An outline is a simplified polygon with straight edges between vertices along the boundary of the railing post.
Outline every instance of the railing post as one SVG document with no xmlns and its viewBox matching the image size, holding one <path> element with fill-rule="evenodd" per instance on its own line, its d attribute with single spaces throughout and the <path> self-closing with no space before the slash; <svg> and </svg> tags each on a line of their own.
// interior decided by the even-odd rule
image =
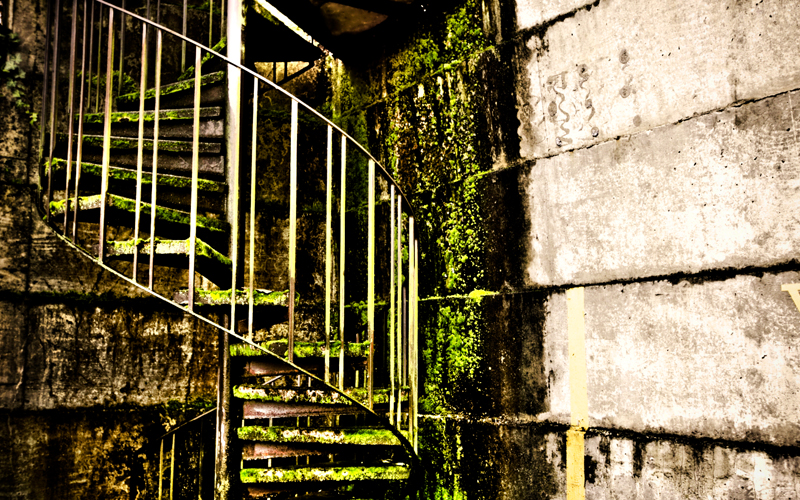
<svg viewBox="0 0 800 500">
<path fill-rule="evenodd" d="M 395 289 L 394 285 L 395 277 L 395 269 L 393 264 L 395 243 L 395 220 L 394 216 L 395 210 L 395 187 L 393 183 L 390 187 L 390 245 L 389 256 L 390 282 L 389 287 L 390 293 L 389 302 L 390 308 L 388 326 L 389 350 L 389 370 L 390 380 L 389 403 L 389 421 L 393 423 L 396 384 L 395 381 L 395 334 L 394 330 L 395 318 Z M 399 410 L 399 400 L 398 402 L 398 412 Z"/>
<path fill-rule="evenodd" d="M 374 296 L 375 290 L 375 162 L 370 159 L 368 170 L 368 235 L 367 242 L 368 262 L 367 305 L 368 327 L 369 350 L 367 380 L 368 386 L 368 397 L 369 399 L 368 408 L 373 409 L 374 371 L 374 312 L 375 300 Z"/>
<path fill-rule="evenodd" d="M 114 23 L 114 10 L 109 8 L 108 50 L 107 59 L 104 131 L 103 142 L 102 165 L 101 193 L 100 202 L 99 253 L 99 260 L 103 263 L 105 252 L 106 215 L 108 188 L 108 180 L 110 157 L 111 102 L 113 80 L 114 38 L 113 21 Z"/>
<path fill-rule="evenodd" d="M 145 95 L 147 84 L 147 24 L 142 24 L 142 33 L 141 68 L 138 131 L 137 169 L 136 180 L 136 193 L 134 223 L 134 249 L 132 269 L 133 277 L 134 282 L 138 282 L 139 245 L 141 209 L 143 165 L 144 127 L 145 99 Z M 155 239 L 151 233 L 151 247 L 155 247 Z"/>
<path fill-rule="evenodd" d="M 330 124 L 327 128 L 327 134 L 326 205 L 325 246 L 325 343 L 325 382 L 330 383 L 330 355 L 331 301 L 332 285 L 331 281 L 332 265 L 332 205 L 333 159 L 333 130 Z"/>
<path fill-rule="evenodd" d="M 253 335 L 254 311 L 254 293 L 255 289 L 254 282 L 255 278 L 254 273 L 255 263 L 255 230 L 256 208 L 256 188 L 257 184 L 256 163 L 258 103 L 259 79 L 254 77 L 253 104 L 252 139 L 251 154 L 251 170 L 250 193 L 250 212 L 249 216 L 250 220 L 249 249 L 249 288 L 248 311 L 248 339 L 252 340 Z"/>
<path fill-rule="evenodd" d="M 414 275 L 415 277 L 414 246 L 415 236 L 414 217 L 409 217 L 408 256 L 408 319 L 407 330 L 408 358 L 407 362 L 408 368 L 409 392 L 408 403 L 408 421 L 409 437 L 413 440 L 414 422 L 414 418 L 413 414 L 414 406 L 413 396 L 414 392 L 414 383 L 415 361 L 413 356 L 415 347 L 415 341 L 413 333 L 415 320 L 414 315 Z"/>
<path fill-rule="evenodd" d="M 48 154 L 47 204 L 46 217 L 46 221 L 50 222 L 50 204 L 52 200 L 52 165 L 55 146 L 56 132 L 57 99 L 59 51 L 59 36 L 61 0 L 56 0 L 55 7 L 53 53 L 53 63 L 51 80 L 50 85 L 51 94 L 50 101 L 50 142 Z"/>
<path fill-rule="evenodd" d="M 157 30 L 156 36 L 155 85 L 154 123 L 152 161 L 150 211 L 151 209 L 150 228 L 150 239 L 149 270 L 148 287 L 153 291 L 155 267 L 154 263 L 155 253 L 155 230 L 157 206 L 157 176 L 158 160 L 160 104 L 161 65 L 162 59 L 162 38 L 163 34 L 161 30 Z"/>
<path fill-rule="evenodd" d="M 201 49 L 196 46 L 195 56 L 194 101 L 193 128 L 192 167 L 191 196 L 191 214 L 189 244 L 189 288 L 188 292 L 189 306 L 190 311 L 194 311 L 196 242 L 198 202 L 199 160 L 200 105 L 201 65 Z M 235 297 L 232 295 L 232 307 L 235 307 Z"/>
<path fill-rule="evenodd" d="M 288 274 L 289 288 L 289 304 L 288 361 L 293 362 L 294 333 L 295 323 L 294 312 L 295 306 L 296 266 L 296 229 L 297 207 L 297 146 L 298 124 L 298 104 L 296 100 L 292 98 L 291 107 L 291 126 L 290 149 L 290 202 L 289 217 L 290 221 L 289 234 L 289 270 Z"/>
<path fill-rule="evenodd" d="M 65 201 L 63 227 L 63 234 L 67 236 L 69 209 L 70 187 L 74 143 L 73 139 L 74 125 L 74 89 L 77 35 L 78 0 L 73 0 L 71 20 L 69 62 L 67 108 L 68 117 L 67 148 L 67 157 L 65 177 Z"/>
<path fill-rule="evenodd" d="M 399 430 L 401 426 L 401 421 L 403 374 L 403 302 L 402 296 L 403 282 L 402 255 L 402 197 L 398 197 L 397 208 L 397 240 L 396 261 L 394 266 L 397 271 L 396 299 L 397 303 L 396 347 L 397 351 L 397 378 L 398 382 L 397 395 L 398 406 L 396 420 L 396 426 Z"/>
<path fill-rule="evenodd" d="M 341 139 L 341 170 L 340 193 L 340 226 L 339 263 L 339 338 L 340 342 L 339 365 L 339 389 L 343 391 L 344 385 L 344 369 L 345 335 L 344 329 L 345 323 L 345 263 L 346 259 L 345 226 L 346 198 L 346 143 L 347 139 L 343 136 Z"/>
<path fill-rule="evenodd" d="M 89 48 L 89 53 L 87 56 L 87 46 L 86 42 L 87 30 L 87 18 L 86 14 L 88 6 L 88 0 L 84 0 L 83 33 L 82 41 L 83 55 L 81 62 L 81 80 L 79 106 L 77 153 L 76 160 L 76 172 L 74 188 L 75 188 L 72 241 L 76 242 L 77 238 L 77 225 L 79 209 L 78 203 L 81 173 L 81 169 L 83 145 L 84 107 L 85 85 L 86 80 L 85 75 L 87 58 L 91 57 L 91 42 Z M 89 30 L 91 33 L 91 25 L 89 24 Z M 93 16 L 93 7 L 92 9 L 92 18 Z"/>
<path fill-rule="evenodd" d="M 46 19 L 46 29 L 43 74 L 42 101 L 42 108 L 40 122 L 39 144 L 37 168 L 39 172 L 43 172 L 44 149 L 45 133 L 45 126 L 44 121 L 47 111 L 47 94 L 48 96 L 50 52 L 52 13 L 52 5 L 48 2 L 46 5 L 47 12 Z M 42 187 L 42 176 L 40 175 L 38 183 L 40 188 Z M 49 205 L 47 212 L 49 218 Z M 47 199 L 48 205 L 51 200 Z M 50 175 L 48 170 L 46 175 Z"/>
</svg>

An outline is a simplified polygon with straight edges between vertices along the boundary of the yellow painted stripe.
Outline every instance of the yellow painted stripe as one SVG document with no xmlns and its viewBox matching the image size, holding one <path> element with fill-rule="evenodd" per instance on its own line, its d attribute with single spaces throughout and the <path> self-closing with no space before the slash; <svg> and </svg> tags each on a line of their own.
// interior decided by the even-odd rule
<svg viewBox="0 0 800 500">
<path fill-rule="evenodd" d="M 568 324 L 570 403 L 570 428 L 567 433 L 567 500 L 585 500 L 584 473 L 584 433 L 588 426 L 588 404 L 585 341 L 584 296 L 584 287 L 570 289 L 566 291 Z"/>
</svg>

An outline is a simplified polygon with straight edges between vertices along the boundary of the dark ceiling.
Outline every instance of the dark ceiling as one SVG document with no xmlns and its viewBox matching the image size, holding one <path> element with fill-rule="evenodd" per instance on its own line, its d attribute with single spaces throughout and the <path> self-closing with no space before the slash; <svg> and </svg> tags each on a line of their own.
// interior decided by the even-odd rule
<svg viewBox="0 0 800 500">
<path fill-rule="evenodd" d="M 431 14 L 431 7 L 428 2 L 420 0 L 338 0 L 334 2 L 319 0 L 269 0 L 271 4 L 289 18 L 336 57 L 345 60 L 368 60 L 379 54 L 381 50 L 411 32 L 421 20 Z"/>
</svg>

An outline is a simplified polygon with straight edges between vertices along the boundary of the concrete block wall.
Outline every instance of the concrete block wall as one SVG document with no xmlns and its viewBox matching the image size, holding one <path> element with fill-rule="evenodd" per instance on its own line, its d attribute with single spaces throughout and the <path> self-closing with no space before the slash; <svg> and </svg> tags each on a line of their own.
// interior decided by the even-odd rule
<svg viewBox="0 0 800 500">
<path fill-rule="evenodd" d="M 354 127 L 366 121 L 371 148 L 389 165 L 398 160 L 396 175 L 417 203 L 424 234 L 422 305 L 424 386 L 422 454 L 429 466 L 424 488 L 426 498 L 565 498 L 567 489 L 567 434 L 572 416 L 566 290 L 583 287 L 588 416 L 583 469 L 585 498 L 798 498 L 799 361 L 796 343 L 800 312 L 781 285 L 798 283 L 796 200 L 798 192 L 797 91 L 800 87 L 800 9 L 779 1 L 653 2 L 635 0 L 519 1 L 459 2 L 424 20 L 380 60 L 357 65 L 332 64 L 332 108 Z"/>
</svg>

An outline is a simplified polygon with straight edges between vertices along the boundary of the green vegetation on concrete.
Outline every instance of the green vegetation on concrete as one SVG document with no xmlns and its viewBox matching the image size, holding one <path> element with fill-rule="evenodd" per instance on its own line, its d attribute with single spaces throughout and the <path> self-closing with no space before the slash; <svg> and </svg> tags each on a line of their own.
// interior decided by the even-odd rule
<svg viewBox="0 0 800 500">
<path fill-rule="evenodd" d="M 197 305 L 230 305 L 231 290 L 201 290 L 199 289 L 195 291 L 195 300 Z M 286 306 L 288 303 L 288 290 L 282 291 L 268 291 L 254 290 L 253 297 L 255 306 Z M 238 289 L 236 292 L 236 304 L 245 305 L 249 305 L 249 290 Z"/>
<path fill-rule="evenodd" d="M 163 86 L 159 89 L 162 96 L 170 95 L 175 93 L 194 88 L 194 79 L 190 79 Z M 225 72 L 221 71 L 220 72 L 212 73 L 201 77 L 201 86 L 209 85 L 215 83 L 223 81 L 225 76 Z M 140 97 L 138 92 L 121 95 L 117 98 L 118 102 L 125 103 L 136 103 Z M 145 92 L 145 99 L 150 99 L 155 97 L 156 93 L 156 89 L 150 89 Z"/>
<path fill-rule="evenodd" d="M 157 142 L 159 151 L 174 152 L 192 152 L 194 144 L 190 141 L 170 140 L 161 139 Z M 113 149 L 138 149 L 138 138 L 131 138 L 114 136 L 110 138 L 110 147 Z M 104 147 L 104 137 L 97 135 L 83 135 L 83 143 L 88 146 L 100 147 Z M 220 153 L 220 144 L 211 142 L 199 142 L 198 147 L 200 153 Z M 143 149 L 152 151 L 154 142 L 152 139 L 143 139 Z M 58 134 L 59 141 L 66 142 L 67 138 L 66 134 Z"/>
<path fill-rule="evenodd" d="M 352 403 L 336 391 L 311 389 L 301 389 L 266 387 L 255 385 L 242 384 L 234 387 L 234 396 L 241 399 L 254 400 L 268 402 L 283 402 L 350 405 Z M 368 399 L 368 388 L 361 387 L 359 388 L 348 388 L 343 391 L 346 395 L 367 405 Z M 389 389 L 381 388 L 373 390 L 373 404 L 385 404 L 389 402 Z M 401 400 L 407 401 L 408 391 L 404 389 Z"/>
<path fill-rule="evenodd" d="M 321 482 L 347 482 L 373 480 L 403 480 L 409 477 L 409 469 L 404 466 L 377 466 L 373 467 L 305 467 L 259 469 L 242 469 L 240 476 L 242 483 L 281 483 L 310 482 L 314 481 Z"/>
<path fill-rule="evenodd" d="M 108 255 L 133 255 L 137 247 L 140 254 L 150 254 L 151 239 L 133 239 L 123 241 L 110 241 L 106 243 Z M 158 255 L 189 255 L 191 240 L 168 240 L 159 238 L 155 238 L 155 249 L 154 253 Z M 223 255 L 198 238 L 195 245 L 195 255 L 199 257 L 203 257 L 217 261 L 221 264 L 227 266 L 232 266 L 232 260 Z"/>
<path fill-rule="evenodd" d="M 184 109 L 172 109 L 160 110 L 159 115 L 159 121 L 186 120 L 192 120 L 194 116 L 194 110 L 189 107 Z M 110 121 L 113 123 L 136 123 L 139 119 L 139 111 L 119 111 L 110 113 Z M 200 109 L 200 118 L 221 117 L 221 108 L 217 107 L 204 107 Z M 89 113 L 84 115 L 84 123 L 100 124 L 104 123 L 105 117 L 105 113 Z M 144 122 L 155 122 L 155 112 L 151 110 L 144 112 L 142 116 Z"/>
<path fill-rule="evenodd" d="M 314 357 L 324 357 L 325 353 L 325 341 L 317 342 L 294 342 L 294 356 L 299 358 Z M 359 343 L 353 342 L 345 342 L 345 356 L 350 357 L 366 357 L 369 352 L 369 341 Z M 230 345 L 230 351 L 232 356 L 261 356 L 265 354 L 262 351 L 248 344 L 241 343 Z M 288 351 L 288 339 L 279 339 L 259 343 L 262 347 L 272 352 L 281 356 L 285 356 Z M 338 356 L 341 349 L 341 342 L 337 341 L 330 341 L 332 357 Z"/>
<path fill-rule="evenodd" d="M 330 444 L 366 445 L 400 445 L 399 441 L 390 430 L 375 428 L 307 428 L 285 427 L 246 426 L 237 429 L 238 437 L 243 440 L 279 443 L 307 443 Z"/>
</svg>

